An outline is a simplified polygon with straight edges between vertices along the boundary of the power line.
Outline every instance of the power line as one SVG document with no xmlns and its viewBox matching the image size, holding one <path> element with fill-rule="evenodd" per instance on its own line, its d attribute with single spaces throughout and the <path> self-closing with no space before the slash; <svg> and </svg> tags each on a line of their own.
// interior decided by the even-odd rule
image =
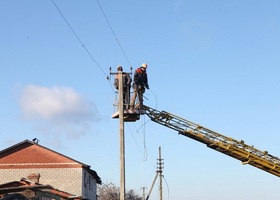
<svg viewBox="0 0 280 200">
<path fill-rule="evenodd" d="M 103 15 L 109 26 L 111 31 L 113 34 L 117 42 L 119 47 L 120 47 L 121 50 L 129 65 L 130 66 L 132 66 L 129 61 L 119 41 L 109 21 L 108 18 L 107 18 L 105 13 L 100 4 L 98 0 L 96 0 L 99 6 L 100 10 L 101 10 Z"/>
<path fill-rule="evenodd" d="M 105 75 L 106 76 L 108 75 L 105 72 L 100 66 L 89 51 L 82 41 L 71 26 L 67 20 L 64 16 L 63 14 L 57 5 L 54 1 L 55 0 L 51 0 L 54 5 L 63 19 L 70 29 L 80 43 L 83 47 L 84 49 L 90 57 L 92 60 L 99 68 Z"/>
</svg>

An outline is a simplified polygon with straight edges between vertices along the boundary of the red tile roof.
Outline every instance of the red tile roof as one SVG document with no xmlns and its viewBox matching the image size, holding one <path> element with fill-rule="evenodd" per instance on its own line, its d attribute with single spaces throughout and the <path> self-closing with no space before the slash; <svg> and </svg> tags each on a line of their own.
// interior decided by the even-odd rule
<svg viewBox="0 0 280 200">
<path fill-rule="evenodd" d="M 90 169 L 90 166 L 70 158 L 64 155 L 52 150 L 33 142 L 29 140 L 24 141 L 19 143 L 1 151 L 0 152 L 0 169 L 10 169 L 35 168 L 84 168 L 96 179 L 97 183 L 101 184 L 101 180 L 95 171 Z"/>
</svg>

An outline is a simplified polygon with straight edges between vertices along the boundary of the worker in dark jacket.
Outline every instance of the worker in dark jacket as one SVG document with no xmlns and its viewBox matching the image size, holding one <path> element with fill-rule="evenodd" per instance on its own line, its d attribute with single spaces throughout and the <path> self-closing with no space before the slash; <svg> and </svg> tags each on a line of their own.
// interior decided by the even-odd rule
<svg viewBox="0 0 280 200">
<path fill-rule="evenodd" d="M 127 73 L 123 72 L 123 70 L 122 66 L 118 66 L 117 69 L 118 72 L 120 72 L 120 70 L 123 74 L 123 95 L 124 107 L 128 109 L 128 106 L 130 105 L 129 101 L 130 103 L 130 93 L 131 83 L 132 81 L 130 75 Z M 115 77 L 114 81 L 114 85 L 117 90 L 119 89 L 119 75 L 117 74 Z"/>
<path fill-rule="evenodd" d="M 143 105 L 143 95 L 145 91 L 145 87 L 147 89 L 149 89 L 148 79 L 146 69 L 147 71 L 147 64 L 145 63 L 143 63 L 140 68 L 137 68 L 134 73 L 133 84 L 133 93 L 132 98 L 130 102 L 130 109 L 134 109 L 134 106 L 137 95 L 138 96 L 140 107 Z"/>
</svg>

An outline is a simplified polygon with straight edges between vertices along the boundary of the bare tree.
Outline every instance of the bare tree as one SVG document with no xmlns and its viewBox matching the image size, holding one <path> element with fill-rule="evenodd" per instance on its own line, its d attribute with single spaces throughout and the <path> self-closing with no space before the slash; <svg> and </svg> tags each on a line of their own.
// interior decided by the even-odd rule
<svg viewBox="0 0 280 200">
<path fill-rule="evenodd" d="M 104 184 L 98 187 L 98 193 L 99 197 L 98 200 L 120 200 L 120 193 L 119 188 L 112 183 L 108 183 L 110 184 Z M 127 200 L 142 200 L 142 198 L 137 195 L 133 190 L 130 190 L 126 193 L 125 198 Z"/>
<path fill-rule="evenodd" d="M 142 200 L 142 198 L 137 195 L 134 190 L 129 190 L 126 194 L 125 199 L 128 200 Z"/>
</svg>

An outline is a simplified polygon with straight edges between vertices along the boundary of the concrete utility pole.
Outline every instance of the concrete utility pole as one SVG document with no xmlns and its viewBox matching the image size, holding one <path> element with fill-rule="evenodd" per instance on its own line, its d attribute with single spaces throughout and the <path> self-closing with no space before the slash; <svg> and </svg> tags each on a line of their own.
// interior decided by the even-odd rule
<svg viewBox="0 0 280 200">
<path fill-rule="evenodd" d="M 145 200 L 145 191 L 146 187 L 142 187 L 141 189 L 143 190 L 142 195 L 142 200 Z"/>
<path fill-rule="evenodd" d="M 125 200 L 125 146 L 124 127 L 124 116 L 123 93 L 123 73 L 122 71 L 118 71 L 119 87 L 118 85 L 119 91 L 119 99 L 118 103 L 119 117 L 120 137 L 120 200 Z"/>
<path fill-rule="evenodd" d="M 162 173 L 163 165 L 162 167 L 163 163 L 163 159 L 161 159 L 161 147 L 159 147 L 159 157 L 157 165 L 158 163 L 158 170 L 156 171 L 156 175 L 154 179 L 151 187 L 147 197 L 146 200 L 150 199 L 149 198 L 155 183 L 158 176 L 160 176 L 160 184 L 159 188 L 160 194 L 160 198 L 158 199 L 162 200 Z"/>
<path fill-rule="evenodd" d="M 162 173 L 163 165 L 162 167 L 163 163 L 161 157 L 161 147 L 159 147 L 159 154 L 158 165 L 159 165 L 157 173 L 159 173 L 160 183 L 159 192 L 160 190 L 160 200 L 162 200 Z"/>
</svg>

